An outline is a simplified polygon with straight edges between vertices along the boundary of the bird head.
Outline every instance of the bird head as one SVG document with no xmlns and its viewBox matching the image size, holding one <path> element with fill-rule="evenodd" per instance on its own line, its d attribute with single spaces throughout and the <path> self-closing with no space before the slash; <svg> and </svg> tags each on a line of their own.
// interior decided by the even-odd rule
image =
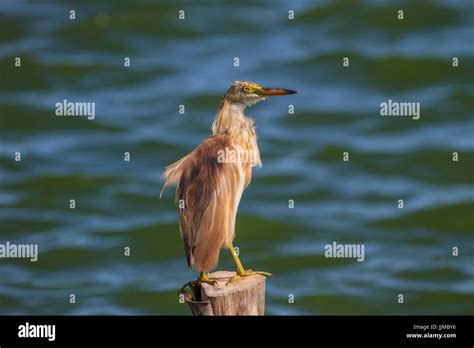
<svg viewBox="0 0 474 348">
<path fill-rule="evenodd" d="M 276 88 L 264 87 L 254 82 L 246 81 L 239 80 L 234 82 L 230 87 L 224 96 L 224 99 L 236 103 L 241 103 L 246 106 L 250 106 L 262 100 L 265 100 L 269 96 L 277 96 L 298 93 L 289 89 Z"/>
</svg>

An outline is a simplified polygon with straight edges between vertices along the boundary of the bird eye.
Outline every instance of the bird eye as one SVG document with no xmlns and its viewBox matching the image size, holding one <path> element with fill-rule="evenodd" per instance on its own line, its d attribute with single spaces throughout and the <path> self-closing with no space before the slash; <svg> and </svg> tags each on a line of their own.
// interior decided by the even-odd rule
<svg viewBox="0 0 474 348">
<path fill-rule="evenodd" d="M 243 90 L 245 91 L 243 92 L 250 93 L 251 92 L 251 88 L 249 86 L 245 86 Z"/>
</svg>

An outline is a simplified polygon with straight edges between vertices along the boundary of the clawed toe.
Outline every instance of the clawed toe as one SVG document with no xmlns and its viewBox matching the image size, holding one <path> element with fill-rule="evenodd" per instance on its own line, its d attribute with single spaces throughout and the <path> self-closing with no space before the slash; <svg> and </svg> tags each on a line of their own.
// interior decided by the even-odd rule
<svg viewBox="0 0 474 348">
<path fill-rule="evenodd" d="M 236 276 L 235 276 L 228 281 L 226 285 L 228 285 L 235 282 L 239 279 L 243 277 L 245 277 L 253 275 L 262 275 L 267 277 L 272 275 L 271 273 L 260 271 L 254 271 L 250 269 L 247 270 L 242 272 L 240 272 L 238 271 Z"/>
</svg>

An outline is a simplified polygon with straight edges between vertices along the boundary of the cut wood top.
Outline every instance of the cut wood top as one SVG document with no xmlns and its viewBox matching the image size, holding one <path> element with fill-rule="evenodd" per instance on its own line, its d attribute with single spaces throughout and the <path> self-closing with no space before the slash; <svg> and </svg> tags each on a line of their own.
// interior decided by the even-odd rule
<svg viewBox="0 0 474 348">
<path fill-rule="evenodd" d="M 205 283 L 202 284 L 202 291 L 209 297 L 214 297 L 227 296 L 233 293 L 245 291 L 251 288 L 261 286 L 260 284 L 265 282 L 265 277 L 260 274 L 243 277 L 237 280 L 236 282 L 226 285 L 237 273 L 236 272 L 222 271 L 218 271 L 209 274 L 209 279 L 217 281 L 219 285 L 212 285 Z"/>
<path fill-rule="evenodd" d="M 209 279 L 217 281 L 218 285 L 213 285 L 205 283 L 199 283 L 197 287 L 193 288 L 194 296 L 198 296 L 199 300 L 195 301 L 187 291 L 181 291 L 193 314 L 199 316 L 230 315 L 264 315 L 265 309 L 265 277 L 257 274 L 240 278 L 233 283 L 227 284 L 236 274 L 236 272 L 220 271 L 209 274 Z"/>
</svg>

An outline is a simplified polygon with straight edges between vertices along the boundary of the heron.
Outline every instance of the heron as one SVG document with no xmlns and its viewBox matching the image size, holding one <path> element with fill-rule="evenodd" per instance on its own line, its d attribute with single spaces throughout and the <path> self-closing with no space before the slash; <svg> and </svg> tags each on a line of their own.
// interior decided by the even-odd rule
<svg viewBox="0 0 474 348">
<path fill-rule="evenodd" d="M 209 279 L 209 272 L 215 268 L 218 262 L 221 249 L 229 249 L 237 267 L 236 275 L 226 284 L 233 283 L 241 278 L 259 274 L 265 276 L 271 276 L 269 272 L 257 271 L 244 268 L 233 245 L 235 234 L 236 216 L 242 194 L 251 181 L 253 167 L 262 165 L 257 140 L 255 121 L 243 113 L 247 108 L 268 97 L 292 94 L 297 92 L 288 89 L 264 87 L 254 82 L 239 80 L 233 83 L 224 95 L 212 125 L 212 134 L 204 140 L 191 152 L 176 162 L 166 167 L 164 174 L 165 181 L 160 196 L 167 187 L 176 185 L 176 202 L 178 206 L 180 234 L 183 239 L 188 268 L 201 272 L 196 282 L 216 285 L 217 281 Z"/>
</svg>

